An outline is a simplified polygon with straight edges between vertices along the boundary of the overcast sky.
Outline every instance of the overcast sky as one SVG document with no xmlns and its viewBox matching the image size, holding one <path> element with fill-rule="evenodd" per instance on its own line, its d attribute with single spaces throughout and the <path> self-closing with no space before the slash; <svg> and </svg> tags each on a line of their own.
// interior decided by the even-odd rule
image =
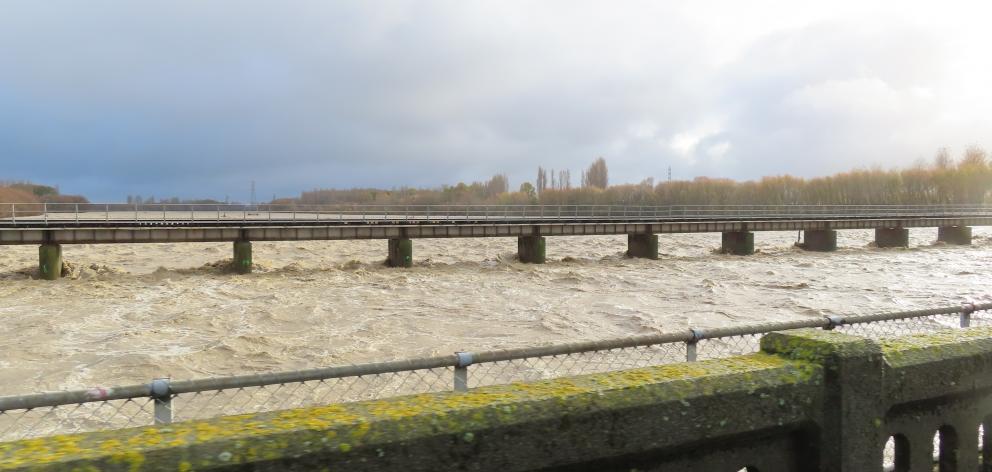
<svg viewBox="0 0 992 472">
<path fill-rule="evenodd" d="M 970 144 L 988 145 L 992 126 L 992 16 L 985 2 L 755 1 L 399 1 L 4 0 L 0 8 L 0 179 L 31 179 L 99 200 L 120 200 L 129 194 L 247 199 L 251 181 L 256 180 L 259 197 L 290 196 L 314 187 L 427 186 L 484 179 L 496 172 L 508 172 L 513 186 L 534 178 L 537 166 L 572 169 L 573 181 L 596 156 L 607 158 L 612 183 L 664 178 L 669 165 L 676 179 L 703 175 L 749 179 L 771 174 L 818 175 L 873 165 L 895 167 L 930 158 L 943 145 L 958 153 Z"/>
</svg>

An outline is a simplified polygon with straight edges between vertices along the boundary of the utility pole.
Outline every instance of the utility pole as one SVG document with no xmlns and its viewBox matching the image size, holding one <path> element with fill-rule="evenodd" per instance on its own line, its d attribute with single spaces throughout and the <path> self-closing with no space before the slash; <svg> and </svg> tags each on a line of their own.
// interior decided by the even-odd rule
<svg viewBox="0 0 992 472">
<path fill-rule="evenodd" d="M 671 166 L 668 166 L 667 172 L 668 182 L 671 182 L 672 178 L 672 173 Z"/>
<path fill-rule="evenodd" d="M 253 208 L 256 204 L 256 195 L 255 182 L 253 179 L 251 182 L 251 188 L 250 203 Z"/>
</svg>

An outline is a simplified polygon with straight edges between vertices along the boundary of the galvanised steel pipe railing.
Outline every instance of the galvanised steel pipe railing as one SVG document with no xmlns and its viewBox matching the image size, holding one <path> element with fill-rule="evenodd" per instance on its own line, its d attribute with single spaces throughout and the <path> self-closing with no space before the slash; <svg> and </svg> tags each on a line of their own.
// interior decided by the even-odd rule
<svg viewBox="0 0 992 472">
<path fill-rule="evenodd" d="M 0 215 L 0 226 L 59 226 L 104 223 L 174 224 L 204 222 L 221 223 L 288 223 L 339 222 L 343 223 L 410 222 L 476 222 L 544 220 L 611 220 L 618 221 L 740 218 L 855 218 L 992 216 L 992 205 L 968 204 L 940 205 L 667 205 L 663 206 L 619 205 L 326 205 L 291 204 L 282 205 L 206 204 L 13 203 L 4 205 L 4 211 Z"/>
<path fill-rule="evenodd" d="M 421 371 L 440 368 L 453 368 L 452 390 L 467 391 L 469 376 L 468 367 L 511 361 L 544 358 L 624 349 L 683 344 L 685 348 L 685 361 L 697 360 L 697 344 L 701 341 L 758 335 L 776 331 L 803 328 L 833 329 L 878 323 L 910 320 L 941 315 L 960 315 L 956 327 L 970 327 L 973 313 L 992 310 L 992 303 L 967 304 L 919 310 L 842 317 L 834 316 L 740 326 L 707 329 L 691 328 L 676 332 L 525 348 L 455 353 L 451 355 L 303 370 L 178 381 L 158 379 L 146 384 L 0 397 L 0 415 L 16 410 L 32 410 L 41 408 L 143 398 L 151 398 L 154 403 L 154 423 L 168 423 L 172 421 L 173 400 L 181 395 L 232 390 L 285 384 Z"/>
</svg>

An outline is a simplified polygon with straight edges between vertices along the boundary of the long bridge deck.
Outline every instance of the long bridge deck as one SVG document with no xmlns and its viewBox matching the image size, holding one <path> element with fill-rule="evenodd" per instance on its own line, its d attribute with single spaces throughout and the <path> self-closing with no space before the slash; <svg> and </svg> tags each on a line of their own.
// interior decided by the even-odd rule
<svg viewBox="0 0 992 472">
<path fill-rule="evenodd" d="M 61 265 L 61 244 L 160 243 L 191 242 L 234 242 L 236 264 L 240 261 L 241 271 L 251 270 L 251 241 L 389 239 L 389 264 L 408 267 L 412 261 L 412 238 L 517 237 L 521 262 L 544 262 L 544 236 L 601 235 L 628 234 L 628 254 L 634 257 L 657 258 L 657 234 L 723 232 L 723 251 L 743 255 L 753 253 L 753 231 L 803 231 L 806 249 L 825 251 L 836 249 L 836 231 L 847 229 L 876 229 L 876 243 L 881 247 L 908 246 L 908 228 L 939 227 L 938 240 L 965 245 L 971 241 L 971 226 L 992 226 L 992 205 L 884 205 L 862 206 L 831 205 L 819 206 L 787 205 L 688 206 L 546 205 L 436 205 L 432 206 L 382 205 L 239 205 L 15 204 L 0 208 L 0 245 L 41 244 L 42 254 L 58 252 L 59 260 L 41 261 L 41 267 Z"/>
</svg>

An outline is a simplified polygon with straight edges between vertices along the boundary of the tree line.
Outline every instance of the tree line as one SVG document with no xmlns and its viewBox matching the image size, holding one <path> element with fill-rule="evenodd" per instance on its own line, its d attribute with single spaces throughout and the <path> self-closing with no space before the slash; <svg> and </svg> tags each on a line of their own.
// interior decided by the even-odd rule
<svg viewBox="0 0 992 472">
<path fill-rule="evenodd" d="M 609 185 L 609 173 L 605 159 L 599 158 L 583 171 L 581 185 L 573 188 L 569 171 L 538 168 L 535 180 L 524 182 L 512 193 L 505 174 L 499 174 L 486 182 L 461 183 L 434 189 L 402 188 L 387 190 L 369 188 L 359 189 L 319 189 L 303 193 L 299 198 L 281 199 L 277 203 L 331 204 L 338 203 L 373 204 L 595 204 L 664 205 L 801 204 L 879 205 L 884 204 L 941 204 L 992 203 L 992 164 L 986 151 L 978 147 L 969 147 L 958 160 L 945 149 L 940 150 L 931 163 L 920 162 L 905 169 L 860 169 L 823 177 L 805 178 L 786 175 L 770 176 L 748 181 L 705 177 L 656 183 L 651 177 L 637 184 Z"/>
</svg>

